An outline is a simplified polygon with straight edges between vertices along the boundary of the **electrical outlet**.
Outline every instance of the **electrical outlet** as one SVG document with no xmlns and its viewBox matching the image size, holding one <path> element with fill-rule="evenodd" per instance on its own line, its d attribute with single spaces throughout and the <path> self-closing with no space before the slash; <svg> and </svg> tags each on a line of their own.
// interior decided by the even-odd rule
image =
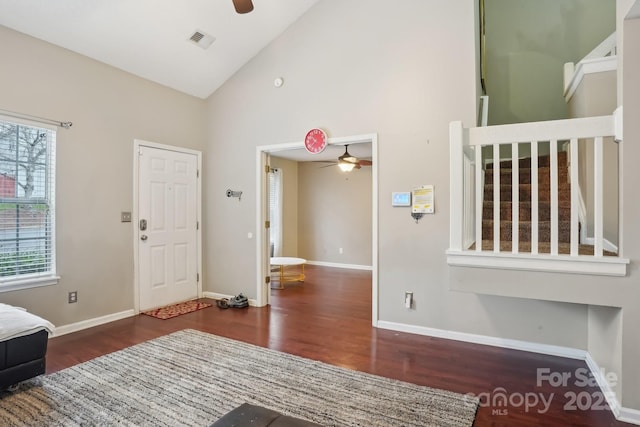
<svg viewBox="0 0 640 427">
<path fill-rule="evenodd" d="M 409 291 L 405 291 L 405 308 L 410 309 L 412 308 L 413 302 L 413 292 Z"/>
<path fill-rule="evenodd" d="M 69 304 L 78 302 L 77 301 L 77 291 L 72 291 L 68 293 L 68 302 Z"/>
</svg>

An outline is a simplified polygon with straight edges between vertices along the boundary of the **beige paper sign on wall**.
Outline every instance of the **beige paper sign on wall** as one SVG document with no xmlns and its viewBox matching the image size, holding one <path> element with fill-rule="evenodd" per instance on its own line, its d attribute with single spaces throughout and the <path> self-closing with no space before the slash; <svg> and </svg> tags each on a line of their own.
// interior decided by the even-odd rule
<svg viewBox="0 0 640 427">
<path fill-rule="evenodd" d="M 412 190 L 412 198 L 413 202 L 412 207 L 412 213 L 427 213 L 431 214 L 434 213 L 434 185 L 424 185 L 419 188 Z"/>
</svg>

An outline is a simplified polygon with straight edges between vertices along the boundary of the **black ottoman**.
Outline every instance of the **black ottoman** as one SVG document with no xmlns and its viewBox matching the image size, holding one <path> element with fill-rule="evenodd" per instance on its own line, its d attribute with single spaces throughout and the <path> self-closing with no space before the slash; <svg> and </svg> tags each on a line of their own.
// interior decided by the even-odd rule
<svg viewBox="0 0 640 427">
<path fill-rule="evenodd" d="M 284 415 L 272 410 L 258 406 L 245 403 L 229 412 L 210 426 L 213 427 L 299 427 L 323 427 L 318 424 L 292 417 Z"/>
</svg>

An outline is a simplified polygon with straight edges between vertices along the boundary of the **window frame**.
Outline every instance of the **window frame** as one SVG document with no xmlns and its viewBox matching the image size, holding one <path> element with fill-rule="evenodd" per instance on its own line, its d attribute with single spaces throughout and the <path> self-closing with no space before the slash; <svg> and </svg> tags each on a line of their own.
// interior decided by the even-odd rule
<svg viewBox="0 0 640 427">
<path fill-rule="evenodd" d="M 49 269 L 42 272 L 18 274 L 12 276 L 0 277 L 0 293 L 37 287 L 48 286 L 57 284 L 60 278 L 57 273 L 56 234 L 56 177 L 57 173 L 56 166 L 56 153 L 57 127 L 32 121 L 5 116 L 0 114 L 0 121 L 22 126 L 45 130 L 53 136 L 47 142 L 45 178 L 46 184 L 44 197 L 41 199 L 48 205 L 50 226 L 49 227 L 49 237 L 46 242 L 49 246 L 49 252 L 50 262 Z M 19 197 L 15 197 L 17 205 L 19 202 Z"/>
</svg>

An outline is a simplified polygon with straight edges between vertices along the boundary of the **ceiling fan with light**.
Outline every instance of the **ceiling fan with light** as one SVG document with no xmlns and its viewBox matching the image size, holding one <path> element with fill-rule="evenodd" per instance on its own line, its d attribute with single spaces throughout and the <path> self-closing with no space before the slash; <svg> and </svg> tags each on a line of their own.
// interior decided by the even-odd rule
<svg viewBox="0 0 640 427">
<path fill-rule="evenodd" d="M 345 145 L 345 150 L 344 154 L 338 157 L 337 162 L 330 162 L 333 164 L 322 167 L 327 167 L 337 165 L 341 170 L 345 172 L 349 172 L 355 169 L 359 169 L 363 166 L 372 166 L 372 160 L 359 159 L 351 155 L 348 151 L 348 145 L 349 144 Z"/>
<path fill-rule="evenodd" d="M 252 1 L 253 0 L 233 0 L 233 2 L 236 12 L 240 14 L 244 14 L 248 13 L 252 11 L 254 7 Z"/>
</svg>

